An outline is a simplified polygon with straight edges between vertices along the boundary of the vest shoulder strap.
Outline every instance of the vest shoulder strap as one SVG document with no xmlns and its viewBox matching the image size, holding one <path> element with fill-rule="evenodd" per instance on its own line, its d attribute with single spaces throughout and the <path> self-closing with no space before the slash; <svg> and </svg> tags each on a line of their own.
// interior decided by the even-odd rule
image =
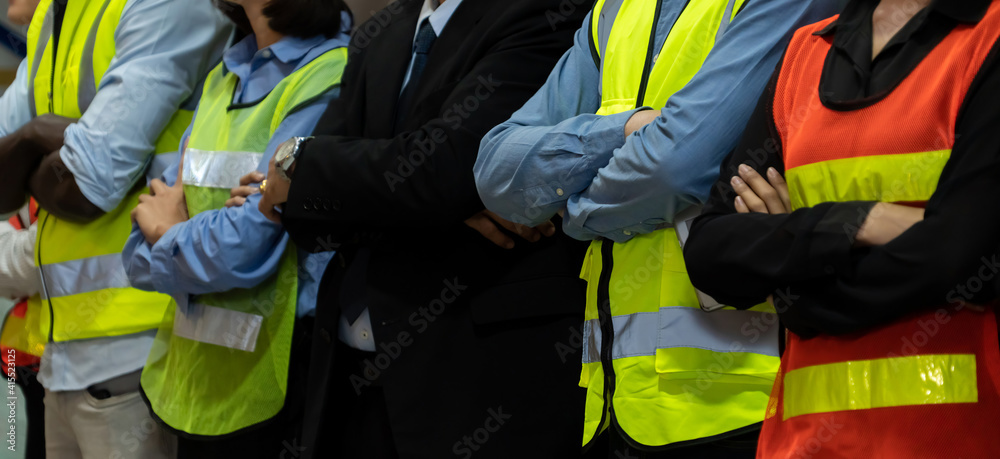
<svg viewBox="0 0 1000 459">
<path fill-rule="evenodd" d="M 281 91 L 282 96 L 275 109 L 270 129 L 272 134 L 286 117 L 311 104 L 328 93 L 332 89 L 340 85 L 347 59 L 348 52 L 346 46 L 330 50 L 295 72 L 283 81 L 281 85 L 288 85 L 291 90 Z"/>
</svg>

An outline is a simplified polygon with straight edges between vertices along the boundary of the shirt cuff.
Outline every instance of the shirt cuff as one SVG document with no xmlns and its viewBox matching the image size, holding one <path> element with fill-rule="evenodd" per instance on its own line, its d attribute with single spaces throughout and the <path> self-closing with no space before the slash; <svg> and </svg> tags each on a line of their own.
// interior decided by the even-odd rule
<svg viewBox="0 0 1000 459">
<path fill-rule="evenodd" d="M 858 232 L 876 202 L 872 201 L 851 201 L 831 204 L 829 209 L 816 224 L 812 232 L 812 239 L 809 246 L 810 271 L 815 277 L 830 276 L 835 275 L 841 277 L 850 276 L 853 272 L 853 266 L 851 258 Z"/>
<path fill-rule="evenodd" d="M 151 255 L 151 264 L 150 268 L 152 281 L 154 287 L 157 292 L 165 293 L 174 292 L 173 278 L 175 278 L 174 265 L 173 261 L 175 242 L 182 225 L 186 224 L 182 222 L 171 227 L 150 249 Z"/>
</svg>

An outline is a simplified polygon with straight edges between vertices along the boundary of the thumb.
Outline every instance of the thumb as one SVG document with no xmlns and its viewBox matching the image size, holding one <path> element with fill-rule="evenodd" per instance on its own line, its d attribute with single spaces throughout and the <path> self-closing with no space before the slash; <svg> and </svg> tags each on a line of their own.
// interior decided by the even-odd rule
<svg viewBox="0 0 1000 459">
<path fill-rule="evenodd" d="M 175 182 L 174 187 L 183 187 L 183 176 L 185 156 L 186 152 L 186 148 L 182 152 L 180 156 L 180 163 L 178 169 L 177 177 Z"/>
</svg>

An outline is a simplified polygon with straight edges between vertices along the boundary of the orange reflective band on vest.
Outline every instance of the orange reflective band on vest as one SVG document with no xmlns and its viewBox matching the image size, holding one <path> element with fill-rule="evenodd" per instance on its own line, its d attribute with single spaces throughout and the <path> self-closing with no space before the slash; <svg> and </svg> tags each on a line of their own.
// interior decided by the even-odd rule
<svg viewBox="0 0 1000 459">
<path fill-rule="evenodd" d="M 1000 353 L 995 312 L 991 306 L 984 313 L 961 307 L 944 307 L 939 310 L 920 313 L 865 332 L 843 336 L 822 335 L 805 341 L 790 332 L 761 435 L 758 458 L 831 458 L 996 457 L 1000 452 L 1000 438 L 994 430 L 1000 415 Z M 835 110 L 825 107 L 819 97 L 820 78 L 834 38 L 813 35 L 831 23 L 832 19 L 798 30 L 788 47 L 777 83 L 773 104 L 774 123 L 781 138 L 790 198 L 795 209 L 824 203 L 858 200 L 923 204 L 932 197 L 955 143 L 955 126 L 969 87 L 1000 34 L 1000 2 L 994 2 L 978 25 L 959 25 L 888 95 L 868 106 L 852 110 Z"/>
</svg>

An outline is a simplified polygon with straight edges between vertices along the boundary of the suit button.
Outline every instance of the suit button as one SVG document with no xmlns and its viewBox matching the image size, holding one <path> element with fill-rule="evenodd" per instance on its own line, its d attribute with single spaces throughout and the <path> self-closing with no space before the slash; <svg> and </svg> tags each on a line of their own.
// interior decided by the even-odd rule
<svg viewBox="0 0 1000 459">
<path fill-rule="evenodd" d="M 332 210 L 337 211 L 339 211 L 341 207 L 341 204 L 339 200 L 333 200 L 331 204 Z"/>
<path fill-rule="evenodd" d="M 330 334 L 325 328 L 321 328 L 320 331 L 320 335 L 323 339 L 325 341 L 329 344 L 332 343 L 332 339 Z"/>
</svg>

